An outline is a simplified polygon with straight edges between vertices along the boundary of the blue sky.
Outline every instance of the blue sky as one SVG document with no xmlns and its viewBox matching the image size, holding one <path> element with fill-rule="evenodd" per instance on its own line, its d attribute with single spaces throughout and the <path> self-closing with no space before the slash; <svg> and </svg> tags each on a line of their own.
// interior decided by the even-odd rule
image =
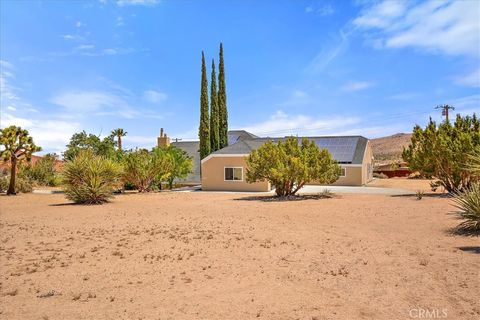
<svg viewBox="0 0 480 320">
<path fill-rule="evenodd" d="M 453 104 L 461 114 L 480 113 L 480 1 L 474 1 L 285 1 L 176 1 L 170 0 L 38 1 L 17 1 L 1 0 L 0 5 L 1 127 L 16 124 L 28 129 L 46 152 L 61 152 L 73 133 L 83 130 L 103 135 L 120 126 L 129 133 L 124 142 L 129 147 L 152 147 L 161 126 L 172 138 L 196 139 L 199 114 L 200 68 L 201 50 L 205 51 L 209 71 L 212 57 L 217 61 L 219 41 L 224 44 L 230 129 L 244 128 L 260 135 L 281 136 L 291 134 L 306 135 L 359 134 L 370 137 L 410 131 L 415 123 L 425 124 L 429 116 L 442 119 L 434 107 L 444 103 Z"/>
</svg>

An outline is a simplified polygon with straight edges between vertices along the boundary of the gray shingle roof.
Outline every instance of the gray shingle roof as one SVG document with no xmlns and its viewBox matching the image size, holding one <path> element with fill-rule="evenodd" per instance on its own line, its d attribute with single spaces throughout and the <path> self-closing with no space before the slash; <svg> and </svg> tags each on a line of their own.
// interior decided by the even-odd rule
<svg viewBox="0 0 480 320">
<path fill-rule="evenodd" d="M 304 137 L 314 141 L 319 147 L 328 149 L 334 158 L 336 160 L 341 163 L 358 164 L 362 164 L 364 155 L 368 140 L 367 138 L 360 136 L 326 136 L 322 137 Z M 214 154 L 248 154 L 253 150 L 257 149 L 263 144 L 268 141 L 278 142 L 278 141 L 287 139 L 285 138 L 257 138 L 249 140 L 242 140 L 235 143 L 213 153 Z M 303 137 L 298 137 L 300 142 Z"/>
<path fill-rule="evenodd" d="M 251 133 L 244 130 L 232 130 L 228 131 L 228 144 L 230 145 L 235 143 L 240 140 L 248 140 L 252 139 L 259 138 L 259 137 Z"/>
</svg>

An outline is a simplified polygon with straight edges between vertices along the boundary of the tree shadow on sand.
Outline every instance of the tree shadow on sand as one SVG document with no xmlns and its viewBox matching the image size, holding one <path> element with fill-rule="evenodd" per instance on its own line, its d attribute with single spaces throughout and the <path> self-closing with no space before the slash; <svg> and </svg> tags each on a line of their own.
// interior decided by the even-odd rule
<svg viewBox="0 0 480 320">
<path fill-rule="evenodd" d="M 465 236 L 476 237 L 480 236 L 480 230 L 473 230 L 460 227 L 462 226 L 458 226 L 447 230 L 447 233 L 451 235 L 460 236 Z M 480 248 L 480 247 L 476 247 L 479 248 Z"/>
<path fill-rule="evenodd" d="M 82 204 L 72 202 L 67 202 L 65 203 L 61 203 L 49 204 L 49 206 L 54 207 L 71 206 L 79 206 L 84 204 Z"/>
<path fill-rule="evenodd" d="M 239 201 L 251 201 L 272 202 L 281 202 L 294 201 L 315 200 L 328 199 L 337 198 L 341 197 L 333 194 L 325 194 L 321 193 L 319 194 L 305 194 L 289 196 L 282 197 L 276 196 L 250 196 L 239 198 L 233 199 Z"/>
<path fill-rule="evenodd" d="M 438 198 L 445 199 L 452 198 L 452 195 L 448 193 L 440 193 L 431 192 L 427 193 L 423 193 L 422 196 L 424 198 Z M 417 196 L 415 193 L 411 193 L 411 194 L 391 195 L 391 197 L 410 198 L 417 198 Z"/>
<path fill-rule="evenodd" d="M 468 252 L 476 254 L 480 254 L 480 246 L 461 246 L 463 247 L 458 247 L 456 248 L 462 251 Z"/>
</svg>

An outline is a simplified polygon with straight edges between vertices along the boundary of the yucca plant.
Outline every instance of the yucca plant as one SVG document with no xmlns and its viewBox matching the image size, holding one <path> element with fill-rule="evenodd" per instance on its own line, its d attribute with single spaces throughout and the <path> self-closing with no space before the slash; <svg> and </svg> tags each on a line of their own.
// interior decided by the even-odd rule
<svg viewBox="0 0 480 320">
<path fill-rule="evenodd" d="M 466 219 L 461 224 L 457 226 L 457 230 L 465 232 L 470 233 L 480 232 L 480 183 L 473 183 L 470 188 L 462 192 L 456 194 L 454 198 L 455 207 L 459 210 L 455 212 L 463 219 Z"/>
<path fill-rule="evenodd" d="M 94 155 L 92 151 L 88 150 L 83 150 L 74 159 L 65 163 L 63 174 L 63 180 L 64 190 L 67 198 L 77 203 L 90 204 L 99 204 L 107 202 L 113 195 L 113 191 L 119 186 L 120 170 L 119 166 L 114 162 L 101 156 Z"/>
</svg>

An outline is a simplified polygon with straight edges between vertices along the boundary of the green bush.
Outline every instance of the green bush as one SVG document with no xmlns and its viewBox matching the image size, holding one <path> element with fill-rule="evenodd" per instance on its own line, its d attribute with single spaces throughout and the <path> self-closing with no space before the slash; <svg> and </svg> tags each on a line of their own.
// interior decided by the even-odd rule
<svg viewBox="0 0 480 320">
<path fill-rule="evenodd" d="M 329 184 L 335 182 L 339 177 L 341 173 L 341 168 L 338 164 L 332 157 L 328 150 L 324 149 L 320 150 L 315 142 L 304 139 L 300 142 L 298 138 L 291 137 L 284 141 L 279 141 L 277 145 L 271 141 L 266 142 L 258 149 L 251 152 L 246 161 L 248 166 L 247 170 L 246 181 L 250 183 L 261 181 L 268 181 L 275 187 L 277 196 L 288 196 L 293 195 L 307 183 L 314 182 L 321 184 Z"/>
<path fill-rule="evenodd" d="M 35 164 L 29 163 L 21 165 L 17 176 L 32 181 L 34 184 L 42 186 L 55 186 L 59 184 L 58 174 L 55 167 L 56 159 L 55 155 L 47 154 L 38 160 Z"/>
<path fill-rule="evenodd" d="M 158 184 L 155 182 L 164 181 L 170 174 L 172 165 L 170 157 L 165 153 L 160 150 L 155 149 L 152 153 L 147 150 L 138 150 L 125 155 L 123 161 L 124 170 L 123 175 L 124 182 L 133 185 L 140 192 L 148 192 L 158 188 Z"/>
<path fill-rule="evenodd" d="M 117 189 L 120 184 L 119 180 L 121 171 L 119 166 L 114 162 L 101 156 L 96 155 L 90 150 L 82 150 L 71 160 L 66 162 L 63 171 L 63 178 L 64 190 L 67 198 L 77 203 L 92 204 L 100 204 L 106 202 L 113 196 L 113 192 Z"/>
<path fill-rule="evenodd" d="M 437 179 L 431 185 L 433 191 L 441 185 L 450 193 L 468 189 L 475 180 L 472 175 L 472 171 L 468 169 L 469 165 L 472 161 L 470 155 L 480 148 L 480 122 L 474 113 L 472 117 L 468 116 L 463 117 L 458 115 L 453 123 L 446 121 L 438 125 L 431 119 L 425 129 L 417 125 L 413 131 L 410 145 L 404 150 L 402 155 L 404 160 L 408 163 L 410 170 L 417 171 L 424 177 Z"/>
<path fill-rule="evenodd" d="M 33 186 L 32 182 L 28 179 L 21 177 L 17 176 L 16 178 L 15 185 L 15 193 L 29 193 L 33 191 Z M 0 193 L 6 192 L 8 188 L 10 180 L 10 176 L 8 175 L 2 175 L 0 178 Z"/>
<path fill-rule="evenodd" d="M 170 190 L 173 189 L 175 179 L 183 179 L 187 177 L 192 171 L 193 165 L 193 160 L 185 151 L 181 149 L 171 145 L 172 146 L 155 148 L 153 152 L 157 154 L 157 156 L 162 157 L 167 157 L 170 164 L 168 173 L 162 175 L 156 179 L 155 184 L 161 187 L 162 182 L 166 181 Z"/>
<path fill-rule="evenodd" d="M 454 195 L 455 207 L 459 210 L 456 212 L 461 218 L 466 220 L 457 227 L 458 231 L 471 232 L 480 232 L 480 183 L 474 183 L 470 188 Z"/>
</svg>

